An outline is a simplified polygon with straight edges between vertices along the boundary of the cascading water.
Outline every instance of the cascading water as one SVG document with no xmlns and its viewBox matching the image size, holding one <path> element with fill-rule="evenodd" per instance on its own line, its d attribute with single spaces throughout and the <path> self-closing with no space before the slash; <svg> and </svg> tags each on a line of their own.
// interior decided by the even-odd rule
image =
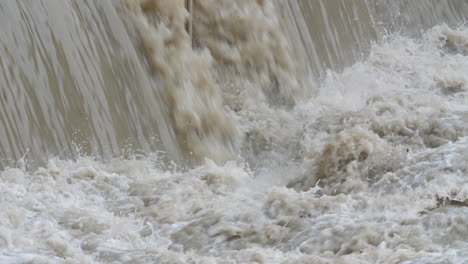
<svg viewBox="0 0 468 264">
<path fill-rule="evenodd" d="M 289 1 L 239 0 L 194 0 L 191 14 L 175 0 L 83 0 L 0 1 L 0 165 L 0 263 L 416 263 L 468 263 L 468 105 L 468 28 L 463 24 L 468 14 L 468 2 L 463 0 L 397 1 L 379 0 L 311 0 Z M 192 37 L 186 31 L 186 21 L 192 24 Z"/>
</svg>

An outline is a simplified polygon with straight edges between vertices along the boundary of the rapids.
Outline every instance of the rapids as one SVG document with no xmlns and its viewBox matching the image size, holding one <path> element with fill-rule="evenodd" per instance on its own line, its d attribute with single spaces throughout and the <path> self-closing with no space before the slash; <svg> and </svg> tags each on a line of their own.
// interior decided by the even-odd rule
<svg viewBox="0 0 468 264">
<path fill-rule="evenodd" d="M 308 0 L 294 1 L 235 0 L 194 0 L 192 14 L 172 0 L 76 1 L 72 0 L 0 1 L 0 165 L 0 263 L 282 263 L 468 263 L 468 28 L 464 22 L 468 13 L 467 1 Z M 192 37 L 186 31 L 187 20 L 192 24 Z"/>
</svg>

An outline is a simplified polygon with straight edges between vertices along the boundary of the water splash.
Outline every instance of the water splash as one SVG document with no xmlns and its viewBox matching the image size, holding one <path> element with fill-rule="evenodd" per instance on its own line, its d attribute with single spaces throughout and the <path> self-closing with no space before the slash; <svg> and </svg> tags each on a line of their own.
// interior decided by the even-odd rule
<svg viewBox="0 0 468 264">
<path fill-rule="evenodd" d="M 135 123 L 136 134 L 145 139 L 148 132 L 136 125 L 154 122 L 145 113 L 155 111 L 158 123 L 149 125 L 158 135 L 165 150 L 131 158 L 104 159 L 75 156 L 75 160 L 51 158 L 36 169 L 28 169 L 26 161 L 4 168 L 0 174 L 0 261 L 7 263 L 285 263 L 462 263 L 467 261 L 467 172 L 468 120 L 466 73 L 468 69 L 466 51 L 468 35 L 466 27 L 437 26 L 424 33 L 413 31 L 447 20 L 462 21 L 454 10 L 451 16 L 440 15 L 429 2 L 423 6 L 431 16 L 415 16 L 407 32 L 377 35 L 377 40 L 360 60 L 346 68 L 344 45 L 338 37 L 339 28 L 357 14 L 371 14 L 372 30 L 397 27 L 400 22 L 378 25 L 379 4 L 388 3 L 388 17 L 405 5 L 413 16 L 417 5 L 403 1 L 348 2 L 317 1 L 316 9 L 301 12 L 317 12 L 330 20 L 321 33 L 309 34 L 310 38 L 287 39 L 307 34 L 289 29 L 305 24 L 312 28 L 306 17 L 290 18 L 307 3 L 272 3 L 265 1 L 207 1 L 198 2 L 192 19 L 199 21 L 194 28 L 194 39 L 190 40 L 183 26 L 189 14 L 171 1 L 130 1 L 119 14 L 107 1 L 78 4 L 68 11 L 64 3 L 64 14 L 93 14 L 103 6 L 108 7 L 117 26 L 116 36 L 125 35 L 112 49 L 132 54 L 128 57 L 135 72 L 127 76 L 142 76 L 145 86 L 123 90 Z M 120 145 L 103 119 L 112 111 L 102 106 L 91 119 L 99 125 L 95 128 Z M 169 154 L 191 160 L 197 166 L 168 167 Z M 329 58 L 320 66 L 300 67 L 315 54 Z M 331 44 L 326 52 L 312 45 L 309 40 Z M 440 1 L 441 10 L 452 10 L 456 2 Z M 324 72 L 321 78 L 306 78 L 315 70 Z M 123 119 L 127 114 L 117 105 L 115 114 Z M 0 5 L 14 7 L 27 5 L 19 1 Z M 51 125 L 61 135 L 68 144 L 66 133 L 57 126 Z M 140 91 L 145 101 L 140 104 L 133 100 Z M 341 14 L 336 22 L 326 14 L 330 12 Z M 329 62 L 340 69 L 325 71 Z M 165 104 L 173 95 L 178 105 Z M 90 86 L 98 94 L 103 91 L 101 86 Z M 457 12 L 465 9 L 465 2 L 460 2 Z M 369 44 L 364 39 L 359 40 L 362 48 Z M 51 46 L 45 45 L 44 53 L 50 54 Z M 4 128 L 15 135 L 14 126 Z M 201 120 L 216 120 L 206 126 Z M 90 104 L 96 103 L 94 96 L 89 96 Z M 84 66 L 71 74 L 84 72 Z M 206 85 L 197 86 L 200 77 Z M 131 77 L 128 84 L 140 79 Z M 184 122 L 195 118 L 201 122 Z M 356 28 L 353 37 L 361 35 Z M 59 111 L 57 119 L 65 120 Z"/>
</svg>

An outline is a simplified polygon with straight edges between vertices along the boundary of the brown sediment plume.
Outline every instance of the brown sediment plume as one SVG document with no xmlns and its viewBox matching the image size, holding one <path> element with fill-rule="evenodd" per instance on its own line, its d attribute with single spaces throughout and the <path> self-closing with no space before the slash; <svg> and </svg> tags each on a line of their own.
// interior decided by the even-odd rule
<svg viewBox="0 0 468 264">
<path fill-rule="evenodd" d="M 222 92 L 219 86 L 211 75 L 213 59 L 207 50 L 193 50 L 190 37 L 185 28 L 185 23 L 188 18 L 188 12 L 179 5 L 179 1 L 163 0 L 132 1 L 127 0 L 126 5 L 133 15 L 135 23 L 140 33 L 142 49 L 153 74 L 161 77 L 162 83 L 170 115 L 170 121 L 181 150 L 186 154 L 186 158 L 192 163 L 199 163 L 206 157 L 220 162 L 234 159 L 234 143 L 237 133 L 233 122 L 225 110 L 223 104 Z"/>
</svg>

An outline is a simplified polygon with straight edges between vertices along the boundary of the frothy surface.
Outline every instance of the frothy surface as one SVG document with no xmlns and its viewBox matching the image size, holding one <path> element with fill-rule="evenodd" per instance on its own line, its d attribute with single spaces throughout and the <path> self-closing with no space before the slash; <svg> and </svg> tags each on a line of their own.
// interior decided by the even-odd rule
<svg viewBox="0 0 468 264">
<path fill-rule="evenodd" d="M 468 33 L 467 28 L 452 29 L 446 26 L 437 26 L 418 39 L 394 35 L 374 46 L 369 57 L 339 73 L 329 72 L 314 97 L 289 107 L 276 107 L 267 100 L 260 104 L 246 104 L 231 113 L 240 130 L 239 143 L 244 158 L 219 165 L 210 160 L 203 161 L 196 168 L 183 171 L 168 171 L 159 154 L 138 160 L 118 159 L 103 163 L 85 157 L 76 161 L 52 159 L 42 168 L 29 172 L 20 164 L 15 168 L 6 168 L 0 175 L 0 262 L 5 263 L 371 263 L 462 263 L 468 261 L 467 225 L 468 205 L 467 163 L 468 157 L 467 59 Z"/>
</svg>

